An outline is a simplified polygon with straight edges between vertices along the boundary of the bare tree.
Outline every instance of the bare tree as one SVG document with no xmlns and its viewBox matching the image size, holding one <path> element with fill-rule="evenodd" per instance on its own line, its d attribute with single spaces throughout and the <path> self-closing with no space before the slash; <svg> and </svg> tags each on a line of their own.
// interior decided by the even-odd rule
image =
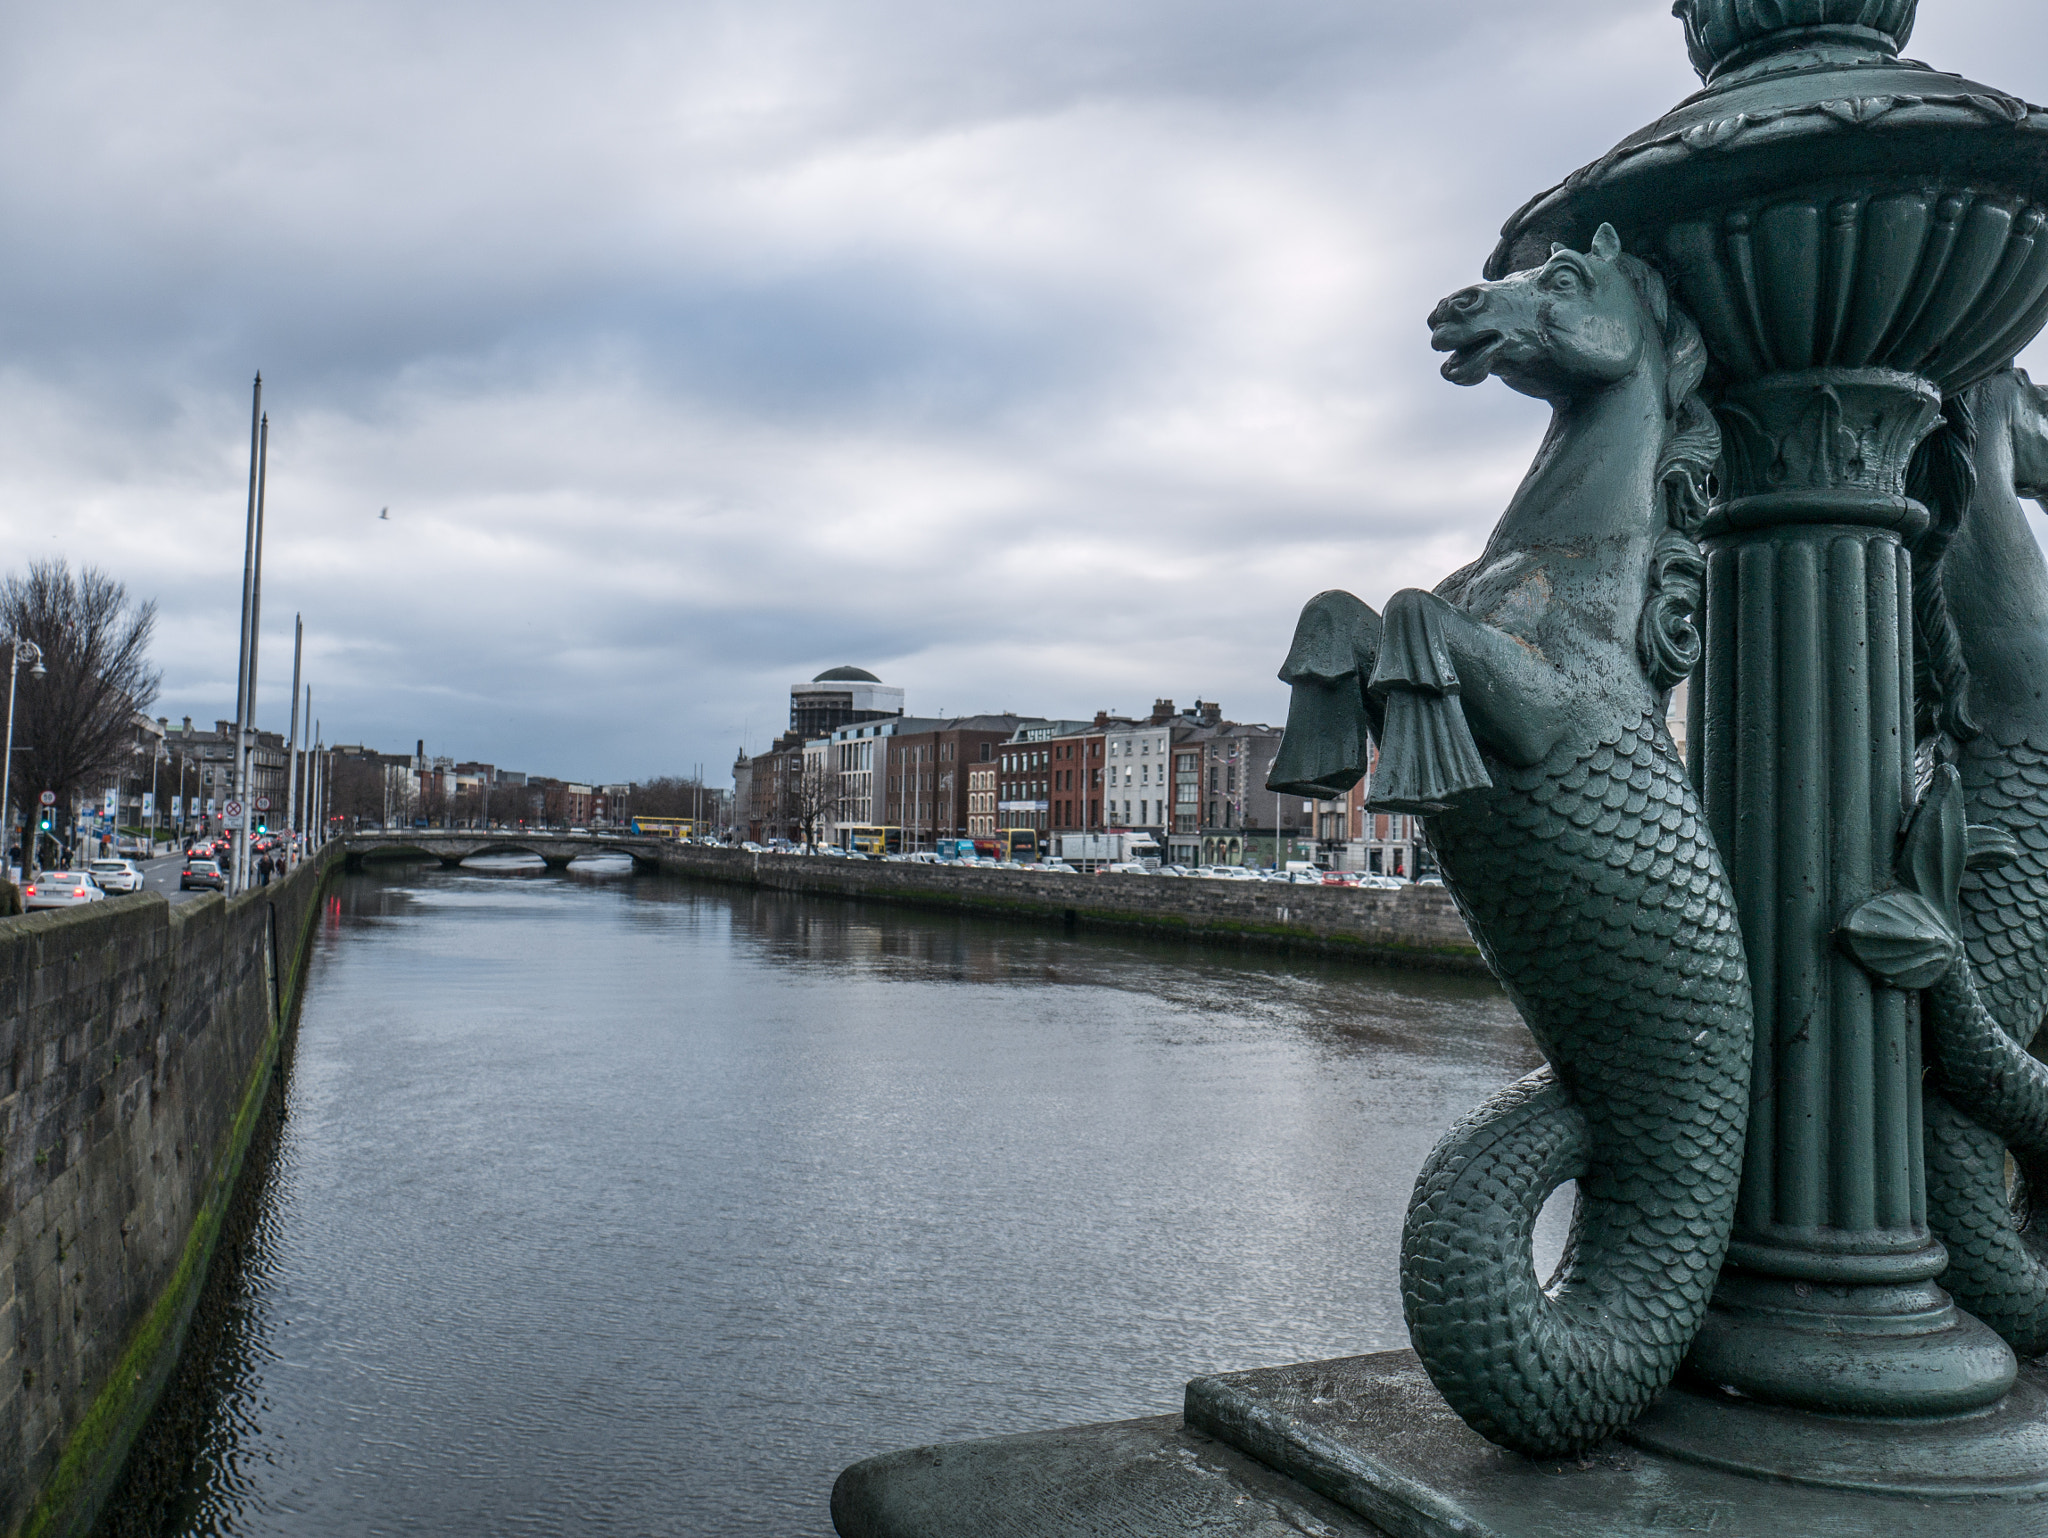
<svg viewBox="0 0 2048 1538">
<path fill-rule="evenodd" d="M 333 755 L 329 774 L 328 793 L 330 814 L 347 818 L 356 826 L 381 820 L 385 810 L 385 794 L 382 770 L 376 758 L 351 753 Z"/>
<path fill-rule="evenodd" d="M 806 756 L 801 759 L 801 767 L 789 779 L 789 801 L 792 819 L 800 831 L 802 843 L 807 847 L 816 845 L 818 830 L 838 809 L 841 798 L 840 774 L 820 758 Z"/>
<path fill-rule="evenodd" d="M 16 701 L 14 799 L 27 812 L 45 789 L 56 793 L 58 807 L 71 808 L 81 794 L 96 792 L 127 766 L 134 740 L 133 717 L 155 703 L 161 677 L 147 657 L 157 615 L 154 601 L 131 603 L 123 584 L 93 567 L 75 573 L 63 559 L 32 563 L 26 576 L 9 575 L 0 586 L 0 627 L 40 647 L 48 675 L 39 681 L 22 674 Z"/>
</svg>

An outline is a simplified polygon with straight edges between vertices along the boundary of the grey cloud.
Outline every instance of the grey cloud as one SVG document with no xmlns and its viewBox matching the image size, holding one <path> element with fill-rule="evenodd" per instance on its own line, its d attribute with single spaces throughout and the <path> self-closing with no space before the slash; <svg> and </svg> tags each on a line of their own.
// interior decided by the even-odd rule
<svg viewBox="0 0 2048 1538">
<path fill-rule="evenodd" d="M 1342 0 L 959 3 L 348 3 L 295 13 L 238 1 L 171 10 L 125 3 L 0 14 L 0 284 L 0 540 L 102 563 L 163 602 L 164 710 L 212 719 L 231 692 L 248 372 L 266 368 L 275 435 L 264 714 L 282 720 L 291 612 L 307 613 L 309 664 L 330 738 L 432 744 L 546 772 L 645 776 L 761 744 L 778 727 L 787 683 L 835 662 L 863 662 L 910 689 L 912 708 L 1127 709 L 1198 692 L 1252 718 L 1283 709 L 1272 671 L 1301 597 L 1339 581 L 1374 599 L 1467 560 L 1534 450 L 1542 411 L 1496 386 L 1461 392 L 1438 380 L 1421 321 L 1436 298 L 1473 277 L 1506 213 L 1695 87 L 1663 0 Z M 1929 1 L 1914 51 L 2023 89 L 2048 27 L 2036 7 Z"/>
</svg>

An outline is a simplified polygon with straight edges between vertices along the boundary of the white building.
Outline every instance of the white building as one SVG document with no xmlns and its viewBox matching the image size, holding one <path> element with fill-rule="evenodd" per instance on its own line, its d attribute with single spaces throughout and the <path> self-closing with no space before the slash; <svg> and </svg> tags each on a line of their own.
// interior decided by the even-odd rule
<svg viewBox="0 0 2048 1538">
<path fill-rule="evenodd" d="M 1170 821 L 1169 802 L 1173 793 L 1171 783 L 1171 749 L 1176 722 L 1170 720 L 1112 724 L 1106 730 L 1102 821 L 1105 829 L 1153 830 L 1163 849 Z"/>
</svg>

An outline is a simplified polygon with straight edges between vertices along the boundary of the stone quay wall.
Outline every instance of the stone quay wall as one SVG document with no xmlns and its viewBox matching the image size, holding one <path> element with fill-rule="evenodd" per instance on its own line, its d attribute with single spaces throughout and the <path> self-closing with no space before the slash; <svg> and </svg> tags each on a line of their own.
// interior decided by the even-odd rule
<svg viewBox="0 0 2048 1538">
<path fill-rule="evenodd" d="M 1211 942 L 1343 955 L 1381 964 L 1481 973 L 1487 970 L 1455 905 L 1444 888 L 1413 885 L 1390 891 L 1128 874 L 1081 875 L 744 852 L 686 844 L 660 854 L 661 869 L 673 875 L 801 893 L 890 902 L 1081 927 L 1151 931 Z"/>
<path fill-rule="evenodd" d="M 288 877 L 231 899 L 211 895 L 177 906 L 150 892 L 0 921 L 0 1533 L 37 1537 L 88 1533 L 176 1359 L 296 1004 L 323 891 L 338 849 L 309 859 Z"/>
</svg>

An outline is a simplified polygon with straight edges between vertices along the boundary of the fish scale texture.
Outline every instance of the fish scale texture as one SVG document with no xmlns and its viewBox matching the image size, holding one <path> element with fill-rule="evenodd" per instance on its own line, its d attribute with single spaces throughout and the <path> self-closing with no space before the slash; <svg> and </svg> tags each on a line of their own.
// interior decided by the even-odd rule
<svg viewBox="0 0 2048 1538">
<path fill-rule="evenodd" d="M 1561 751 L 1526 771 L 1488 761 L 1495 784 L 1426 824 L 1449 887 L 1491 965 L 1551 1064 L 1502 1092 L 1449 1132 L 1424 1167 L 1403 1230 L 1403 1307 L 1417 1352 L 1445 1400 L 1482 1435 L 1531 1457 L 1553 1457 L 1591 1447 L 1631 1423 L 1671 1379 L 1700 1324 L 1731 1233 L 1748 1111 L 1753 1006 L 1733 897 L 1692 787 L 1660 718 L 1651 712 L 1612 731 L 1592 753 Z M 1565 1258 L 1547 1290 L 1536 1281 L 1529 1246 L 1545 1198 L 1568 1178 L 1579 1179 L 1578 1207 Z"/>
<path fill-rule="evenodd" d="M 1999 1041 L 1979 1041 L 1969 1060 L 1952 1066 L 1970 1076 L 1970 1084 L 1948 1083 L 1948 1094 L 1929 1093 L 1925 1115 L 1929 1224 L 1951 1255 L 1941 1283 L 1962 1307 L 1985 1322 L 2025 1357 L 2048 1353 L 2048 1246 L 2041 1235 L 2017 1223 L 2006 1190 L 2007 1137 L 1980 1124 L 1975 1115 L 2007 1119 L 2014 1109 L 1997 1103 L 2028 1092 L 2033 1060 L 2018 1050 L 2032 1043 L 2048 1004 L 2048 751 L 2027 739 L 2001 744 L 1988 732 L 1967 747 L 1959 765 L 1972 821 L 2003 827 L 2017 843 L 2018 858 L 1999 869 L 1970 872 L 1960 893 L 1968 978 L 1933 992 L 1938 1044 L 1944 1036 L 1942 1013 L 1959 1031 L 1992 1034 L 2011 1044 L 2011 1058 Z M 2048 1179 L 2032 1181 L 2048 1206 Z M 2022 1149 L 2023 1166 L 2036 1161 Z"/>
</svg>

